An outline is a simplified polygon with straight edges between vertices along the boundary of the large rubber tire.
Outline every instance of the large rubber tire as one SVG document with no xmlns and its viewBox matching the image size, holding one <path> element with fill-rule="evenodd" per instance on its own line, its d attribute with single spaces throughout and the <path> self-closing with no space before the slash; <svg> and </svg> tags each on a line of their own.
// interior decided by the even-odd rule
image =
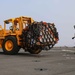
<svg viewBox="0 0 75 75">
<path fill-rule="evenodd" d="M 42 50 L 42 49 L 35 47 L 31 47 L 33 48 L 28 49 L 28 53 L 29 52 L 32 54 L 39 54 Z"/>
<path fill-rule="evenodd" d="M 13 36 L 9 36 L 8 38 L 7 36 L 3 42 L 2 46 L 4 54 L 11 55 L 17 54 L 20 48 L 19 47 L 17 43 L 17 41 L 15 37 Z"/>
</svg>

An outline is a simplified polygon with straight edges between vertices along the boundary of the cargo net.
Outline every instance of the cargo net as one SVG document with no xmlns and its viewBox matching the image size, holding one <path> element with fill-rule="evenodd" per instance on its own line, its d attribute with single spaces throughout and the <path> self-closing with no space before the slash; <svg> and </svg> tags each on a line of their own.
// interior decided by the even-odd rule
<svg viewBox="0 0 75 75">
<path fill-rule="evenodd" d="M 37 45 L 42 47 L 42 49 L 48 49 L 46 50 L 50 49 L 57 43 L 58 39 L 58 33 L 56 28 L 54 24 L 42 22 L 35 22 L 30 25 L 28 25 L 28 30 L 23 30 L 24 39 L 23 37 L 24 40 L 23 41 L 24 43 L 25 41 L 24 46 L 29 47 L 35 47 Z"/>
</svg>

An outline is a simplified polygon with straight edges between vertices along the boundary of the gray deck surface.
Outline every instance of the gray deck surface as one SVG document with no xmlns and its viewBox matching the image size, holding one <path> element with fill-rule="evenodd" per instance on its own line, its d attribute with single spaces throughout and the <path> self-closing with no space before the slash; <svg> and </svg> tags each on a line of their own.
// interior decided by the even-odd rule
<svg viewBox="0 0 75 75">
<path fill-rule="evenodd" d="M 5 55 L 2 53 L 2 49 L 0 52 L 0 75 L 75 75 L 75 48 L 69 48 L 65 47 L 65 48 L 60 47 L 58 48 L 54 48 L 49 51 L 42 51 L 40 54 L 36 55 L 29 54 L 28 52 L 24 52 L 22 49 L 18 54 L 19 55 Z"/>
</svg>

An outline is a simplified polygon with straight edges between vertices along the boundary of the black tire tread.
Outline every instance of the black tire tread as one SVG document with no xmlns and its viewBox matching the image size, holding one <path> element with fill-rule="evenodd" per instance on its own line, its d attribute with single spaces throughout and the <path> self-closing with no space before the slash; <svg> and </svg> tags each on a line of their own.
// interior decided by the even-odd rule
<svg viewBox="0 0 75 75">
<path fill-rule="evenodd" d="M 19 50 L 19 47 L 18 47 L 16 38 L 13 36 L 9 36 L 5 38 L 2 45 L 3 50 L 4 54 L 11 55 L 17 54 Z M 7 51 L 5 47 L 6 40 L 7 41 L 10 40 L 12 41 L 14 46 L 12 50 L 11 51 Z"/>
</svg>

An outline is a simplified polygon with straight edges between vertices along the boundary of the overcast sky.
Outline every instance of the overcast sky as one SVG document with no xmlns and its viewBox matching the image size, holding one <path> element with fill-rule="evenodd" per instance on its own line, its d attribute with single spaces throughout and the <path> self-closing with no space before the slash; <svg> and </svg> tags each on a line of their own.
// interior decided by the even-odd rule
<svg viewBox="0 0 75 75">
<path fill-rule="evenodd" d="M 29 16 L 33 18 L 34 20 L 39 21 L 54 22 L 58 30 L 60 39 L 57 45 L 55 46 L 74 46 L 74 40 L 72 40 L 72 36 L 74 36 L 74 29 L 73 27 L 75 23 L 75 0 L 0 0 L 0 24 L 3 25 L 3 21 L 7 19 L 16 17 L 24 15 L 25 16 Z"/>
</svg>

